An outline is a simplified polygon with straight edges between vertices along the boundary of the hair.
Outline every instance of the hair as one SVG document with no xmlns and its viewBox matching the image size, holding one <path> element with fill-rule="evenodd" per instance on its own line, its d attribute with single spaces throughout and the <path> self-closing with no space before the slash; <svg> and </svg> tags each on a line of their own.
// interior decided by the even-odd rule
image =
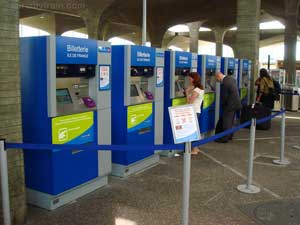
<svg viewBox="0 0 300 225">
<path fill-rule="evenodd" d="M 198 87 L 199 89 L 203 90 L 203 85 L 201 83 L 201 78 L 199 73 L 195 72 L 192 72 L 187 75 L 193 79 L 193 83 L 194 87 Z"/>
<path fill-rule="evenodd" d="M 263 69 L 260 69 L 260 78 L 265 78 L 263 77 L 270 78 L 271 78 L 268 72 L 265 68 L 261 68 Z"/>
</svg>

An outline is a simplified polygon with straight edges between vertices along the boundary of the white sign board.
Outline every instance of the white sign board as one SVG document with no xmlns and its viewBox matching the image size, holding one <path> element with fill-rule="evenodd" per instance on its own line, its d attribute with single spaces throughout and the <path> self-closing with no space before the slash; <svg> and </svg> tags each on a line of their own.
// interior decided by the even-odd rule
<svg viewBox="0 0 300 225">
<path fill-rule="evenodd" d="M 110 90 L 110 66 L 100 66 L 99 73 L 99 78 L 100 82 L 99 86 L 99 90 Z"/>
<path fill-rule="evenodd" d="M 156 82 L 156 86 L 159 87 L 163 86 L 164 78 L 164 68 L 162 67 L 158 67 L 156 73 L 156 78 L 157 76 Z"/>
<path fill-rule="evenodd" d="M 169 114 L 173 133 L 174 143 L 179 144 L 177 143 L 182 143 L 187 142 L 196 141 L 200 139 L 200 132 L 198 120 L 195 112 L 194 109 L 193 105 L 183 105 L 181 106 L 169 107 Z"/>
</svg>

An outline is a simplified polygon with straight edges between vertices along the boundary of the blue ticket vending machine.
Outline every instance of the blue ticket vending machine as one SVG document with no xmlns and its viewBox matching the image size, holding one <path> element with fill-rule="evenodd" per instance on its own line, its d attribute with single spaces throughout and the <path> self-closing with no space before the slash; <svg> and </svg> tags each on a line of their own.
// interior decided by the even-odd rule
<svg viewBox="0 0 300 225">
<path fill-rule="evenodd" d="M 92 40 L 53 36 L 21 38 L 20 44 L 21 62 L 22 121 L 23 131 L 23 139 L 25 143 L 58 144 L 111 144 L 111 109 L 110 100 L 111 96 L 110 89 L 111 48 L 109 43 Z M 27 191 L 27 202 L 46 209 L 52 210 L 107 184 L 107 176 L 111 171 L 111 152 L 83 151 L 79 149 L 69 150 L 52 149 L 41 151 L 26 149 L 24 153 L 26 187 Z"/>
<path fill-rule="evenodd" d="M 163 103 L 164 81 L 164 50 L 147 47 L 139 46 L 112 46 L 112 78 L 113 82 L 112 93 L 112 114 L 113 118 L 112 123 L 112 138 L 113 144 L 128 145 L 128 151 L 116 152 L 112 152 L 112 174 L 116 176 L 124 177 L 157 164 L 159 160 L 159 155 L 152 150 L 141 149 L 132 149 L 136 145 L 150 145 L 163 143 Z"/>
<path fill-rule="evenodd" d="M 226 76 L 233 76 L 236 80 L 238 82 L 238 76 L 239 60 L 235 58 L 227 57 L 222 57 L 221 62 L 221 72 Z M 238 83 L 236 84 L 238 85 Z"/>
<path fill-rule="evenodd" d="M 215 73 L 220 71 L 221 67 L 221 57 L 208 55 L 198 55 L 198 71 L 201 76 L 201 81 L 204 87 L 205 92 L 202 110 L 200 116 L 200 129 L 201 133 L 204 133 L 209 136 L 211 132 L 215 129 L 215 125 L 219 117 L 220 85 L 215 78 Z"/>
<path fill-rule="evenodd" d="M 250 103 L 250 85 L 251 67 L 251 61 L 246 59 L 240 59 L 239 62 L 239 77 L 238 75 L 239 90 L 240 98 L 243 106 L 245 105 L 249 105 Z"/>
<path fill-rule="evenodd" d="M 172 106 L 176 106 L 186 104 L 186 98 L 184 94 L 184 89 L 188 84 L 188 74 L 191 72 L 197 72 L 197 54 L 195 53 L 186 52 L 166 51 L 165 54 L 165 70 L 164 101 L 164 144 L 174 144 L 168 109 L 168 107 Z M 161 155 L 172 157 L 177 152 L 173 150 L 168 151 L 162 151 Z"/>
</svg>

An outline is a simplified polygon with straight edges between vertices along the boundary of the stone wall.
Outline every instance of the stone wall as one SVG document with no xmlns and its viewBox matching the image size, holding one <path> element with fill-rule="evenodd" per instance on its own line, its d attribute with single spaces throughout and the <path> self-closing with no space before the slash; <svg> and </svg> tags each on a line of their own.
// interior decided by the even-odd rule
<svg viewBox="0 0 300 225">
<path fill-rule="evenodd" d="M 18 0 L 0 0 L 0 82 L 0 138 L 4 138 L 8 141 L 22 141 L 21 120 L 21 106 L 20 85 L 19 62 L 19 5 Z M 16 225 L 24 223 L 26 215 L 26 210 L 24 180 L 24 170 L 23 155 L 21 151 L 13 150 L 8 152 L 9 181 L 10 189 L 12 224 Z M 1 220 L 2 218 L 2 211 L 1 213 Z"/>
</svg>

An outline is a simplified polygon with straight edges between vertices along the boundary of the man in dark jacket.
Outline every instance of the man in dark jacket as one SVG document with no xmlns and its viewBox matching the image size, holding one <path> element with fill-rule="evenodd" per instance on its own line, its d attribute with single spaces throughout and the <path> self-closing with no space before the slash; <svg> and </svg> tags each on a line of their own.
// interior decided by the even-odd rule
<svg viewBox="0 0 300 225">
<path fill-rule="evenodd" d="M 241 109 L 242 105 L 240 99 L 237 86 L 237 81 L 231 76 L 226 76 L 220 72 L 216 72 L 216 80 L 221 83 L 221 95 L 220 93 L 222 107 L 223 111 L 223 114 L 218 122 L 219 132 L 225 131 L 231 129 L 233 126 L 234 119 L 235 113 L 236 111 Z M 215 141 L 217 142 L 226 143 L 233 138 L 233 134 L 231 134 L 217 140 Z"/>
</svg>

